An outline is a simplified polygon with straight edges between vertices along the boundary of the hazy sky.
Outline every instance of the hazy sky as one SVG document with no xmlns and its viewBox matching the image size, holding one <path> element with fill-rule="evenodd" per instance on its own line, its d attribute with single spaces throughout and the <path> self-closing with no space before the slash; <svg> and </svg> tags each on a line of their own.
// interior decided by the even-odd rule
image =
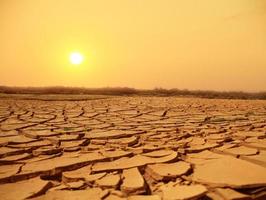
<svg viewBox="0 0 266 200">
<path fill-rule="evenodd" d="M 139 88 L 152 88 L 156 87 L 189 89 L 233 90 L 256 91 L 266 90 L 266 0 L 261 0 L 0 0 L 0 85 L 21 86 L 50 86 L 55 85 L 92 87 L 119 86 L 125 86 Z M 84 54 L 85 60 L 80 66 L 72 65 L 69 61 L 69 54 L 74 51 Z"/>
</svg>

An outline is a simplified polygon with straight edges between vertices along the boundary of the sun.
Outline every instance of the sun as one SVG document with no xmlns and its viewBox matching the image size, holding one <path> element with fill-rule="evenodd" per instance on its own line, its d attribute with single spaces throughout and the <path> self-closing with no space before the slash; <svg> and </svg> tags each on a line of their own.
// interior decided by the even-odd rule
<svg viewBox="0 0 266 200">
<path fill-rule="evenodd" d="M 75 65 L 78 65 L 82 63 L 84 59 L 83 55 L 78 52 L 74 52 L 70 54 L 70 62 Z"/>
</svg>

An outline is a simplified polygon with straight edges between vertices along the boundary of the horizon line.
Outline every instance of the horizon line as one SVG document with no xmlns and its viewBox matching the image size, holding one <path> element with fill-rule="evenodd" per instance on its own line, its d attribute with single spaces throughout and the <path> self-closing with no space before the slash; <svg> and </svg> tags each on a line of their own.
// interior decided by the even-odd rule
<svg viewBox="0 0 266 200">
<path fill-rule="evenodd" d="M 74 89 L 94 90 L 111 89 L 128 89 L 138 91 L 152 91 L 156 90 L 175 91 L 173 90 L 178 91 L 203 92 L 208 92 L 227 93 L 233 93 L 235 92 L 240 93 L 255 94 L 260 93 L 264 93 L 266 92 L 266 88 L 265 90 L 255 91 L 233 90 L 227 90 L 199 89 L 195 89 L 179 88 L 175 87 L 169 88 L 160 87 L 156 86 L 152 88 L 138 88 L 126 86 L 109 86 L 97 87 L 77 86 L 66 86 L 62 85 L 42 86 L 16 86 L 4 85 L 0 85 L 0 89 L 6 88 L 7 89 L 20 89 L 24 90 L 29 89 L 37 89 L 35 90 L 42 89 L 55 88 Z"/>
</svg>

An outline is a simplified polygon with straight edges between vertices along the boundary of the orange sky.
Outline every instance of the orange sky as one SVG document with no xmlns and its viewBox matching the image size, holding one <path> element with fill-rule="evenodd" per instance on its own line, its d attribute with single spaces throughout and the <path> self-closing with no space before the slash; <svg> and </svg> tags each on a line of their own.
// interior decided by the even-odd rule
<svg viewBox="0 0 266 200">
<path fill-rule="evenodd" d="M 156 87 L 189 89 L 233 90 L 256 91 L 266 90 L 266 0 L 261 0 L 0 0 L 0 85 L 21 86 L 51 86 L 55 85 L 92 87 L 119 86 L 125 86 L 139 88 L 152 88 Z M 78 51 L 84 55 L 86 61 L 77 67 L 69 63 L 69 54 L 74 51 Z"/>
</svg>

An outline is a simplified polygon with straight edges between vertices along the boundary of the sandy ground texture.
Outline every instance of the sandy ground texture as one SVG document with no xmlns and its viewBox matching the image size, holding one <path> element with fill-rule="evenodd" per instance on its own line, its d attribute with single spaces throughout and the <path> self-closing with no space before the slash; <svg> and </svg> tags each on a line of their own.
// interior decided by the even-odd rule
<svg viewBox="0 0 266 200">
<path fill-rule="evenodd" d="M 61 199 L 66 200 L 91 199 L 118 200 L 122 199 L 135 200 L 206 199 L 223 200 L 266 199 L 266 101 L 230 100 L 212 100 L 191 98 L 159 97 L 119 97 L 84 101 L 53 101 L 0 99 L 0 200 L 34 199 L 39 200 Z"/>
</svg>

